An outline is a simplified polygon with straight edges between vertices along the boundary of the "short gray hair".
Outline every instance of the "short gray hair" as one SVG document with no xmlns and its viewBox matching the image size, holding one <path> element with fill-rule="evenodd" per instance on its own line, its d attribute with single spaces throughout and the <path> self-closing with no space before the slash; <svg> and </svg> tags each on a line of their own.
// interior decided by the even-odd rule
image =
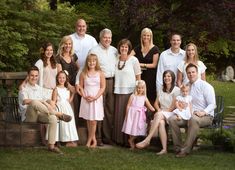
<svg viewBox="0 0 235 170">
<path fill-rule="evenodd" d="M 104 34 L 108 33 L 106 34 L 111 34 L 112 37 L 112 31 L 110 29 L 106 28 L 104 28 L 104 29 L 100 31 L 99 39 L 100 38 L 101 39 L 104 35 Z"/>
</svg>

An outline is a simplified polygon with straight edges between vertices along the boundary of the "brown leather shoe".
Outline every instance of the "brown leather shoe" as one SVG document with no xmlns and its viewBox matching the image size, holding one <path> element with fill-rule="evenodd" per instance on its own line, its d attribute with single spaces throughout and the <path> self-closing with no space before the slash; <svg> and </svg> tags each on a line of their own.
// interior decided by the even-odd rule
<svg viewBox="0 0 235 170">
<path fill-rule="evenodd" d="M 97 140 L 97 146 L 100 146 L 101 147 L 105 145 L 103 143 L 102 140 Z"/>
<path fill-rule="evenodd" d="M 181 152 L 177 154 L 176 157 L 177 158 L 183 158 L 187 156 L 188 154 L 184 152 Z"/>
<path fill-rule="evenodd" d="M 53 147 L 55 148 L 48 148 L 48 151 L 62 155 L 64 153 L 57 147 Z"/>
<path fill-rule="evenodd" d="M 61 120 L 67 122 L 71 121 L 72 117 L 71 116 L 66 114 L 62 114 L 59 118 Z"/>
</svg>

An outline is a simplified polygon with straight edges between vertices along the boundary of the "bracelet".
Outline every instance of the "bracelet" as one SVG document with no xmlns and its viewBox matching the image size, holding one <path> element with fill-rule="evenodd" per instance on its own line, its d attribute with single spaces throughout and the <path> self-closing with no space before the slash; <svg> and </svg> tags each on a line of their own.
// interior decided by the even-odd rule
<svg viewBox="0 0 235 170">
<path fill-rule="evenodd" d="M 147 64 L 145 62 L 144 67 L 147 68 Z"/>
</svg>

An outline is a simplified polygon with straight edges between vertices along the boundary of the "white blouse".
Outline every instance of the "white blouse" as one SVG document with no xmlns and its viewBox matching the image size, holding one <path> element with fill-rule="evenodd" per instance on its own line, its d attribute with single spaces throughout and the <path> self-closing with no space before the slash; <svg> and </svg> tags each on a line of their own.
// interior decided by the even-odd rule
<svg viewBox="0 0 235 170">
<path fill-rule="evenodd" d="M 133 92 L 135 88 L 136 79 L 136 75 L 140 75 L 141 74 L 141 70 L 139 62 L 137 58 L 133 56 L 130 56 L 126 61 L 125 66 L 121 69 L 118 68 L 118 60 L 115 67 L 115 76 L 114 93 L 117 94 L 129 94 Z M 125 61 L 120 61 L 120 65 L 123 66 L 124 62 Z"/>
<path fill-rule="evenodd" d="M 176 85 L 171 92 L 172 93 L 169 93 L 163 92 L 163 89 L 159 90 L 157 94 L 158 94 L 159 104 L 160 102 L 160 108 L 163 110 L 169 109 L 172 104 L 174 98 L 176 98 L 179 94 L 180 96 L 180 90 Z"/>
</svg>

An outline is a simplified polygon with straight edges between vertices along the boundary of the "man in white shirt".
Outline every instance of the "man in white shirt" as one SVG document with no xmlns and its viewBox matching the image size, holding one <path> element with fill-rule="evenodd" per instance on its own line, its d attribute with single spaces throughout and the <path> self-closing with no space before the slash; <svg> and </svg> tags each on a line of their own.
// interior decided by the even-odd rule
<svg viewBox="0 0 235 170">
<path fill-rule="evenodd" d="M 197 66 L 193 64 L 189 64 L 186 68 L 187 75 L 189 80 L 189 84 L 191 85 L 190 90 L 190 94 L 192 97 L 192 118 L 188 121 L 188 125 L 187 136 L 184 145 L 182 145 L 182 141 L 180 137 L 180 126 L 186 126 L 187 122 L 184 120 L 177 120 L 177 117 L 174 115 L 169 118 L 169 123 L 172 130 L 172 134 L 174 146 L 177 153 L 176 157 L 183 157 L 187 156 L 190 152 L 193 146 L 193 144 L 196 138 L 199 131 L 200 127 L 204 127 L 212 124 L 213 119 L 214 115 L 214 109 L 216 108 L 215 93 L 214 88 L 208 83 L 198 78 L 198 70 Z"/>
<path fill-rule="evenodd" d="M 117 59 L 117 57 L 118 53 L 116 48 L 112 46 L 111 47 L 112 37 L 112 31 L 106 28 L 100 32 L 100 40 L 99 44 L 91 49 L 89 53 L 92 53 L 97 55 L 99 62 L 101 68 L 105 76 L 106 80 L 106 87 L 105 91 L 103 95 L 104 103 L 104 114 L 105 114 L 102 126 L 103 138 L 104 143 L 112 143 L 111 138 L 112 140 L 112 132 L 114 121 L 114 82 L 115 66 Z M 101 123 L 98 123 L 98 127 L 97 140 L 102 138 L 101 133 Z"/>
<path fill-rule="evenodd" d="M 67 115 L 64 114 L 60 112 L 56 112 L 53 108 L 49 103 L 44 97 L 43 89 L 41 86 L 37 85 L 37 83 L 39 76 L 39 69 L 35 66 L 34 66 L 29 69 L 28 74 L 28 78 L 27 82 L 24 87 L 22 85 L 22 88 L 19 92 L 19 112 L 21 113 L 22 121 L 29 122 L 36 122 L 47 123 L 49 124 L 48 129 L 48 149 L 49 151 L 61 154 L 63 153 L 58 149 L 60 148 L 55 147 L 56 134 L 57 126 L 57 119 L 59 119 L 68 122 L 71 120 L 71 116 Z"/>
<path fill-rule="evenodd" d="M 86 58 L 87 58 L 88 53 L 91 48 L 97 45 L 97 42 L 95 38 L 90 35 L 86 34 L 87 30 L 87 25 L 84 19 L 78 19 L 76 23 L 75 29 L 76 27 L 76 32 L 70 35 L 73 41 L 73 45 L 74 51 L 78 58 L 78 60 L 77 61 L 80 67 L 80 70 L 84 67 Z"/>
<path fill-rule="evenodd" d="M 183 61 L 183 60 L 185 56 L 185 51 L 180 48 L 181 42 L 181 35 L 177 34 L 178 33 L 173 33 L 170 38 L 170 42 L 171 46 L 170 48 L 162 52 L 160 56 L 158 65 L 157 70 L 156 78 L 156 82 L 157 92 L 161 88 L 163 83 L 163 79 L 162 76 L 164 71 L 169 70 L 173 71 L 176 77 L 177 75 L 177 68 L 181 61 Z"/>
</svg>

